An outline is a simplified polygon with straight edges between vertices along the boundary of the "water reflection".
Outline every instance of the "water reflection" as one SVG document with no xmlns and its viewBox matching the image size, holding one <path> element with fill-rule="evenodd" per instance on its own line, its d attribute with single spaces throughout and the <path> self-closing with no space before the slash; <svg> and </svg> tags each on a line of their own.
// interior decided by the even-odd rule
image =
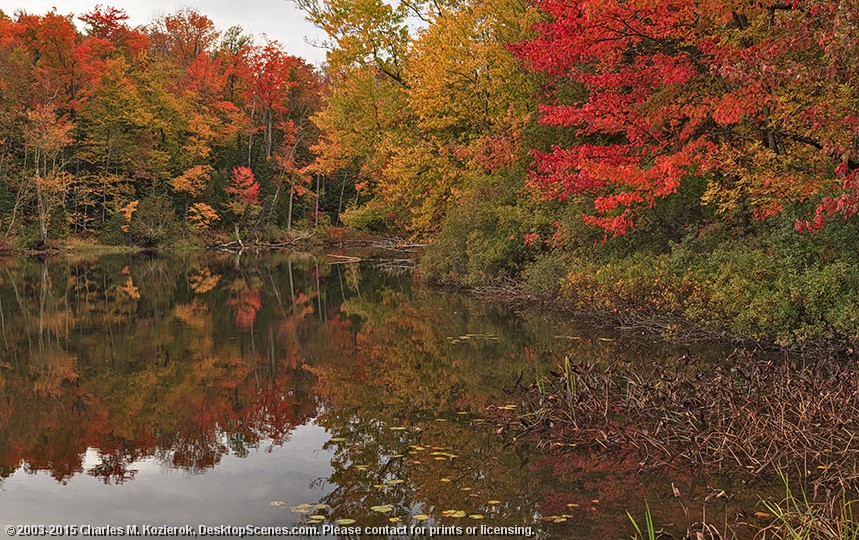
<svg viewBox="0 0 859 540">
<path fill-rule="evenodd" d="M 281 317 L 264 310 L 259 296 L 265 279 L 271 277 L 269 265 L 250 268 L 222 259 L 183 265 L 183 261 L 145 258 L 130 260 L 109 259 L 53 262 L 22 261 L 4 266 L 0 279 L 3 349 L 3 414 L 0 418 L 0 475 L 7 476 L 21 466 L 30 471 L 47 471 L 60 482 L 82 472 L 112 483 L 122 483 L 135 477 L 129 464 L 151 456 L 166 466 L 197 472 L 215 466 L 225 454 L 245 455 L 250 447 L 281 444 L 293 429 L 315 415 L 318 402 L 311 393 L 310 373 L 300 368 L 296 334 L 324 324 L 304 306 L 320 292 L 294 286 L 294 312 Z M 87 449 L 97 449 L 99 462 L 84 466 L 84 458 Z M 304 267 L 303 278 L 314 270 Z M 272 282 L 275 291 L 284 284 Z"/>
<path fill-rule="evenodd" d="M 0 496 L 19 521 L 28 499 L 46 501 L 56 523 L 87 516 L 115 525 L 120 518 L 161 524 L 181 508 L 199 523 L 241 522 L 281 524 L 354 519 L 363 526 L 411 522 L 414 515 L 427 515 L 426 526 L 535 525 L 541 537 L 627 537 L 626 509 L 642 509 L 644 499 L 664 508 L 663 516 L 682 522 L 681 510 L 669 500 L 672 480 L 686 493 L 705 493 L 707 485 L 680 473 L 656 480 L 636 474 L 637 466 L 616 457 L 534 453 L 485 424 L 486 407 L 514 402 L 516 381 L 532 381 L 566 353 L 599 361 L 674 353 L 606 336 L 604 332 L 559 322 L 534 311 L 521 312 L 412 286 L 410 277 L 344 259 L 279 253 L 255 256 L 129 257 L 0 260 L 0 479 L 8 484 Z M 102 509 L 80 514 L 79 498 L 101 501 Z M 101 489 L 82 484 L 79 478 L 99 480 Z M 227 512 L 207 512 L 206 506 L 231 509 Z"/>
</svg>

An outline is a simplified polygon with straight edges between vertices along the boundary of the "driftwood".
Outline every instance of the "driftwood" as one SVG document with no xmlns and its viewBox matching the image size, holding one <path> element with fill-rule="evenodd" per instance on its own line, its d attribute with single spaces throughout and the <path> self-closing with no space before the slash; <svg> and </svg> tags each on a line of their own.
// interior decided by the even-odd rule
<svg viewBox="0 0 859 540">
<path fill-rule="evenodd" d="M 329 265 L 341 264 L 345 264 L 357 262 L 362 262 L 360 261 L 364 260 L 359 257 L 332 254 L 328 254 L 328 258 L 329 257 L 336 259 L 336 260 L 329 262 Z"/>
<path fill-rule="evenodd" d="M 349 240 L 332 244 L 331 247 L 357 247 L 381 249 L 392 251 L 396 251 L 413 252 L 419 249 L 427 246 L 427 244 L 415 243 L 401 237 L 387 237 L 383 238 L 376 238 L 365 240 Z"/>
<path fill-rule="evenodd" d="M 268 243 L 270 242 L 262 242 L 244 243 L 240 239 L 229 242 L 221 242 L 208 245 L 205 247 L 210 250 L 223 251 L 233 253 L 238 253 L 249 250 L 264 250 L 291 249 L 315 235 L 315 232 L 303 234 L 289 240 L 282 242 Z"/>
</svg>

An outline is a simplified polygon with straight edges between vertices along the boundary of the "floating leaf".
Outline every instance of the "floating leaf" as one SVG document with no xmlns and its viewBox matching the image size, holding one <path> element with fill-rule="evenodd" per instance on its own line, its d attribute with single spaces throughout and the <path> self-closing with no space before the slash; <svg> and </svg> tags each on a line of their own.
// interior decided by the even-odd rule
<svg viewBox="0 0 859 540">
<path fill-rule="evenodd" d="M 386 481 L 386 483 L 390 485 L 395 485 L 400 484 L 404 482 L 404 480 L 400 479 L 391 479 Z"/>
<path fill-rule="evenodd" d="M 335 521 L 335 524 L 340 525 L 350 525 L 355 523 L 354 519 L 347 518 L 343 518 Z"/>
<path fill-rule="evenodd" d="M 474 489 L 471 487 L 463 487 L 459 489 L 462 491 L 471 491 Z"/>
<path fill-rule="evenodd" d="M 356 465 L 354 468 L 359 471 L 363 471 L 368 469 L 370 467 L 367 465 Z"/>
<path fill-rule="evenodd" d="M 392 431 L 405 431 L 407 428 L 403 426 L 396 426 L 394 427 L 393 427 L 388 428 Z"/>
<path fill-rule="evenodd" d="M 412 517 L 415 520 L 421 521 L 430 519 L 430 516 L 425 514 L 419 514 Z"/>
<path fill-rule="evenodd" d="M 444 483 L 448 483 L 452 481 L 451 480 L 450 478 L 441 478 L 440 481 Z"/>
<path fill-rule="evenodd" d="M 273 501 L 269 504 L 274 507 L 278 507 L 285 506 L 286 503 L 283 501 Z"/>
<path fill-rule="evenodd" d="M 567 521 L 567 519 L 563 517 L 558 517 L 552 521 L 554 522 L 552 523 L 562 523 Z"/>
<path fill-rule="evenodd" d="M 317 504 L 313 506 L 317 509 L 326 509 L 330 508 L 330 506 L 326 504 Z"/>
<path fill-rule="evenodd" d="M 486 504 L 495 505 L 501 504 L 501 500 L 490 500 L 486 502 L 488 503 Z"/>
<path fill-rule="evenodd" d="M 323 520 L 327 517 L 325 515 L 317 514 L 315 515 L 310 516 L 310 519 L 315 520 Z"/>
<path fill-rule="evenodd" d="M 392 517 L 388 519 L 389 522 L 393 522 L 394 523 L 402 521 L 403 520 L 399 517 Z"/>
<path fill-rule="evenodd" d="M 475 520 L 480 520 L 484 519 L 484 515 L 480 514 L 472 514 L 468 516 L 468 517 Z"/>
<path fill-rule="evenodd" d="M 329 442 L 342 442 L 346 441 L 346 438 L 340 437 L 337 437 L 329 439 Z"/>
<path fill-rule="evenodd" d="M 393 506 L 389 504 L 385 504 L 387 505 L 383 505 L 375 506 L 371 507 L 371 510 L 376 512 L 385 513 L 389 512 L 393 510 Z"/>
<path fill-rule="evenodd" d="M 461 510 L 455 512 L 449 515 L 451 516 L 448 517 L 457 518 L 462 518 L 466 516 L 466 512 Z"/>
<path fill-rule="evenodd" d="M 756 511 L 753 516 L 764 519 L 769 519 L 773 517 L 773 515 L 769 513 L 760 511 Z"/>
</svg>

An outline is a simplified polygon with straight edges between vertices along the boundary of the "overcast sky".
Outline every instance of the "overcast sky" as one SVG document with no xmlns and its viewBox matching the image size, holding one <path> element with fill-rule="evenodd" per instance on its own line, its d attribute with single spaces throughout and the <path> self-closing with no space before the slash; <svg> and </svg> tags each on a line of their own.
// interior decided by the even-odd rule
<svg viewBox="0 0 859 540">
<path fill-rule="evenodd" d="M 269 38 L 281 42 L 288 53 L 302 57 L 318 67 L 325 59 L 325 51 L 308 43 L 321 41 L 325 35 L 304 19 L 303 13 L 296 9 L 291 0 L 189 0 L 178 2 L 165 0 L 0 0 L 0 8 L 10 17 L 18 8 L 34 14 L 43 14 L 55 6 L 60 13 L 79 15 L 90 11 L 97 3 L 122 9 L 130 16 L 129 22 L 132 26 L 148 23 L 156 14 L 174 12 L 178 7 L 188 6 L 196 9 L 213 20 L 221 32 L 236 24 L 241 25 L 246 33 L 253 34 L 258 43 L 263 43 L 263 33 Z"/>
</svg>

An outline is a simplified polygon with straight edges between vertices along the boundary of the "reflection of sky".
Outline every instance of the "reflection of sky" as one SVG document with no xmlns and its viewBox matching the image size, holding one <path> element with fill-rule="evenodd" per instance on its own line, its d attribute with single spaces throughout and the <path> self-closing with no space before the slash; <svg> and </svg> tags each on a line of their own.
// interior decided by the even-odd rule
<svg viewBox="0 0 859 540">
<path fill-rule="evenodd" d="M 154 459 L 142 460 L 129 467 L 138 471 L 135 478 L 120 486 L 106 485 L 99 479 L 86 475 L 76 475 L 63 486 L 45 472 L 31 475 L 20 469 L 4 482 L 0 494 L 0 524 L 90 524 L 99 525 L 154 524 L 191 525 L 196 529 L 198 524 L 219 525 L 289 525 L 300 515 L 290 511 L 291 506 L 318 502 L 332 489 L 326 482 L 313 482 L 330 477 L 332 453 L 320 449 L 330 436 L 324 429 L 312 424 L 296 427 L 287 443 L 268 452 L 264 442 L 245 458 L 224 455 L 218 465 L 198 475 L 164 467 Z M 91 450 L 86 455 L 86 466 L 99 464 L 97 454 Z M 286 502 L 284 507 L 271 507 L 271 501 Z"/>
<path fill-rule="evenodd" d="M 324 50 L 307 42 L 321 42 L 324 34 L 304 19 L 304 14 L 295 7 L 291 0 L 112 0 L 0 0 L 0 9 L 10 16 L 20 7 L 33 14 L 45 13 L 55 6 L 60 13 L 79 15 L 91 11 L 96 4 L 122 8 L 130 16 L 129 23 L 133 26 L 148 23 L 155 15 L 172 12 L 181 6 L 189 6 L 198 10 L 213 20 L 217 28 L 222 31 L 234 25 L 241 25 L 246 32 L 254 35 L 258 43 L 263 43 L 263 34 L 282 43 L 288 53 L 305 58 L 312 64 L 320 65 L 325 57 Z"/>
</svg>

